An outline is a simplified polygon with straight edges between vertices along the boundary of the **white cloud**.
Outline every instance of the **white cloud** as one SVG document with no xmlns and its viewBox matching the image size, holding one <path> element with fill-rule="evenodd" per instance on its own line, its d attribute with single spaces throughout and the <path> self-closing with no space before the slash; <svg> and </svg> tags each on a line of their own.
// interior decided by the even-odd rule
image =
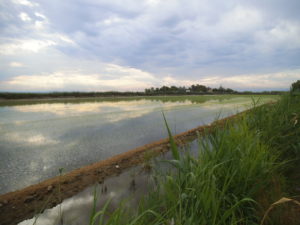
<svg viewBox="0 0 300 225">
<path fill-rule="evenodd" d="M 300 48 L 300 23 L 284 21 L 281 21 L 278 23 L 270 29 L 262 31 L 257 32 L 256 37 L 259 43 L 257 47 L 263 51 L 270 52 L 275 50 L 284 48 L 289 49 L 296 49 Z"/>
<path fill-rule="evenodd" d="M 66 90 L 73 91 L 108 91 L 112 90 L 131 91 L 139 90 L 141 91 L 152 86 L 156 87 L 164 85 L 171 86 L 189 86 L 196 83 L 206 85 L 212 87 L 217 87 L 221 85 L 235 89 L 271 89 L 288 89 L 291 83 L 300 78 L 300 70 L 283 71 L 281 72 L 265 74 L 242 74 L 224 77 L 219 75 L 202 77 L 203 78 L 194 79 L 176 78 L 170 75 L 159 76 L 134 68 L 121 66 L 113 64 L 101 64 L 102 70 L 97 73 L 85 73 L 79 70 L 67 70 L 50 73 L 31 75 L 22 75 L 16 76 L 8 80 L 0 82 L 0 89 L 7 90 L 32 91 L 49 91 L 58 90 L 62 91 Z"/>
<path fill-rule="evenodd" d="M 103 23 L 106 25 L 111 25 L 116 23 L 120 23 L 120 22 L 124 21 L 122 18 L 115 16 L 112 17 L 104 20 Z"/>
<path fill-rule="evenodd" d="M 23 12 L 19 14 L 20 19 L 25 22 L 31 21 L 32 19 L 28 16 L 29 15 L 24 12 Z"/>
<path fill-rule="evenodd" d="M 38 12 L 35 12 L 34 14 L 38 19 L 39 20 L 35 20 L 34 25 L 34 29 L 35 29 L 41 34 L 43 34 L 41 30 L 43 29 L 45 30 L 49 24 L 49 22 L 48 18 L 44 15 Z"/>
<path fill-rule="evenodd" d="M 257 9 L 243 7 L 238 5 L 231 10 L 224 14 L 220 19 L 219 23 L 217 24 L 216 31 L 219 32 L 229 33 L 233 34 L 236 32 L 248 32 L 255 29 L 256 28 L 261 26 L 262 22 L 262 17 L 260 13 Z"/>
<path fill-rule="evenodd" d="M 9 63 L 9 66 L 12 67 L 23 67 L 24 65 L 22 63 L 18 62 L 13 62 Z"/>
<path fill-rule="evenodd" d="M 66 43 L 74 45 L 76 44 L 72 39 L 65 35 L 59 34 L 53 34 L 52 36 Z"/>
<path fill-rule="evenodd" d="M 22 29 L 18 30 L 19 28 L 13 25 L 10 29 L 16 32 L 20 31 L 28 33 L 22 38 L 18 37 L 11 38 L 15 35 L 7 37 L 3 36 L 0 40 L 0 54 L 7 55 L 15 55 L 17 56 L 23 53 L 37 53 L 42 50 L 55 46 L 67 46 L 71 45 L 75 46 L 76 44 L 68 35 L 57 32 L 50 30 L 51 24 L 48 18 L 43 14 L 37 11 L 31 13 L 35 16 L 30 17 L 27 13 L 23 12 L 19 12 L 19 17 L 22 21 L 26 22 L 30 22 L 23 25 Z"/>
<path fill-rule="evenodd" d="M 14 0 L 12 1 L 16 4 L 24 5 L 30 7 L 35 7 L 39 5 L 40 4 L 27 0 Z"/>
<path fill-rule="evenodd" d="M 146 0 L 146 4 L 151 5 L 149 6 L 154 6 L 158 5 L 161 1 L 162 0 Z"/>
<path fill-rule="evenodd" d="M 157 79 L 152 74 L 133 68 L 124 67 L 111 64 L 107 64 L 105 69 L 100 73 L 83 73 L 79 71 L 62 71 L 48 74 L 32 75 L 22 75 L 14 77 L 12 79 L 0 83 L 0 88 L 6 89 L 29 90 L 61 90 L 66 89 L 99 91 L 108 90 L 142 90 L 153 84 Z"/>
<path fill-rule="evenodd" d="M 243 74 L 232 76 L 227 77 L 217 76 L 213 76 L 202 79 L 199 81 L 203 84 L 216 87 L 216 86 L 221 85 L 232 88 L 240 90 L 247 89 L 257 90 L 258 89 L 288 89 L 293 81 L 300 79 L 300 70 L 298 70 L 278 72 L 274 73 L 262 74 Z"/>
<path fill-rule="evenodd" d="M 47 20 L 47 17 L 44 15 L 38 12 L 36 12 L 33 14 L 37 17 L 39 17 L 45 20 Z"/>
<path fill-rule="evenodd" d="M 169 75 L 165 77 L 163 77 L 161 81 L 162 85 L 169 86 L 190 86 L 196 83 L 198 81 L 194 80 L 180 79 L 176 79 L 173 77 Z"/>
<path fill-rule="evenodd" d="M 19 54 L 24 51 L 27 52 L 31 52 L 36 53 L 50 46 L 56 45 L 57 43 L 51 40 L 38 40 L 31 39 L 27 40 L 15 40 L 9 41 L 13 43 L 0 44 L 0 54 L 7 55 Z"/>
<path fill-rule="evenodd" d="M 37 30 L 44 29 L 45 27 L 45 22 L 43 21 L 36 21 L 35 20 L 34 25 Z"/>
<path fill-rule="evenodd" d="M 115 64 L 106 64 L 104 69 L 106 74 L 112 77 L 117 78 L 122 77 L 130 79 L 149 81 L 153 81 L 155 79 L 153 75 L 149 73 L 136 68 L 120 66 Z"/>
</svg>

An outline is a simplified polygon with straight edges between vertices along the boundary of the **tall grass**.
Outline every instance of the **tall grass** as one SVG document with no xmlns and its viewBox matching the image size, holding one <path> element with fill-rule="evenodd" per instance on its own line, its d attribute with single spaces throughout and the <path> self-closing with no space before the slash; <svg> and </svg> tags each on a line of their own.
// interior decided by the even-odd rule
<svg viewBox="0 0 300 225">
<path fill-rule="evenodd" d="M 213 225 L 230 224 L 256 224 L 259 220 L 255 213 L 256 204 L 254 198 L 259 191 L 269 186 L 271 182 L 271 178 L 278 168 L 276 163 L 277 155 L 269 154 L 270 149 L 260 141 L 259 135 L 249 129 L 246 119 L 242 119 L 238 125 L 227 125 L 225 129 L 217 130 L 212 134 L 208 134 L 201 142 L 198 157 L 193 157 L 189 154 L 185 154 L 178 158 L 177 150 L 173 151 L 174 159 L 169 161 L 176 169 L 177 173 L 169 174 L 160 178 L 156 192 L 152 193 L 148 199 L 140 209 L 138 215 L 150 209 L 153 212 L 144 215 L 134 224 L 209 224 Z"/>
<path fill-rule="evenodd" d="M 300 97 L 290 94 L 282 97 L 281 100 L 276 103 L 269 106 L 263 107 L 256 107 L 248 117 L 249 126 L 254 130 L 260 133 L 261 140 L 267 144 L 271 147 L 280 151 L 283 159 L 294 158 L 294 159 L 299 158 L 300 152 L 300 131 L 299 127 L 300 119 Z"/>
</svg>

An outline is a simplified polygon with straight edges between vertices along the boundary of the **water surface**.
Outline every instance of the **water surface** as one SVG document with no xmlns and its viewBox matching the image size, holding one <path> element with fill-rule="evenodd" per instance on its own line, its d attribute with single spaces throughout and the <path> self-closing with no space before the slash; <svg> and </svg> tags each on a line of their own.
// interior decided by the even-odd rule
<svg viewBox="0 0 300 225">
<path fill-rule="evenodd" d="M 59 168 L 69 171 L 129 150 L 136 147 L 167 137 L 161 112 L 164 111 L 173 133 L 179 133 L 210 122 L 219 117 L 224 117 L 242 110 L 250 106 L 252 101 L 251 96 L 183 96 L 179 97 L 120 98 L 46 101 L 18 101 L 0 102 L 0 194 L 16 190 L 57 175 Z M 275 98 L 274 96 L 260 96 L 262 102 L 269 101 Z"/>
</svg>

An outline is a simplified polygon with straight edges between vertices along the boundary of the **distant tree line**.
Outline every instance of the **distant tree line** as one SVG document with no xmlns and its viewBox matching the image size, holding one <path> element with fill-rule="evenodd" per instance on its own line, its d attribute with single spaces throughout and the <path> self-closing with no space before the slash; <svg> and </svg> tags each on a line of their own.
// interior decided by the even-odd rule
<svg viewBox="0 0 300 225">
<path fill-rule="evenodd" d="M 219 94 L 255 94 L 281 94 L 284 92 L 276 91 L 253 92 L 249 91 L 239 92 L 229 88 L 225 88 L 221 86 L 218 88 L 211 88 L 200 84 L 196 84 L 189 87 L 181 86 L 164 86 L 157 88 L 152 87 L 144 90 L 144 92 L 120 92 L 116 91 L 98 92 L 61 92 L 39 93 L 20 93 L 4 92 L 0 92 L 0 99 L 36 99 L 59 98 L 75 98 L 106 97 L 113 97 L 122 96 L 126 97 L 137 96 L 149 96 L 172 95 L 186 95 Z M 293 83 L 291 89 L 300 91 L 300 81 Z"/>
<path fill-rule="evenodd" d="M 126 97 L 133 96 L 145 96 L 147 95 L 143 92 L 122 92 L 112 91 L 109 91 L 105 92 L 59 92 L 39 93 L 24 93 L 0 92 L 0 98 L 5 99 L 37 99 L 58 98 L 80 98 L 99 97 L 109 97 L 122 96 Z"/>
<path fill-rule="evenodd" d="M 238 93 L 238 92 L 234 90 L 229 88 L 225 88 L 221 86 L 218 88 L 212 88 L 204 86 L 204 85 L 197 84 L 195 85 L 191 85 L 190 87 L 180 86 L 179 87 L 173 86 L 167 87 L 169 86 L 163 86 L 159 88 L 156 88 L 152 87 L 148 89 L 145 89 L 145 93 L 149 95 L 158 94 L 229 94 Z"/>
</svg>

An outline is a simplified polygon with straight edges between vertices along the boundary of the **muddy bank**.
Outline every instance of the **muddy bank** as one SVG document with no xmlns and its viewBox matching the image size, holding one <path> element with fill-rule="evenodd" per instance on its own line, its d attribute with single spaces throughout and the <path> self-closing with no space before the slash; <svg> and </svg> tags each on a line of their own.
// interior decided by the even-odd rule
<svg viewBox="0 0 300 225">
<path fill-rule="evenodd" d="M 76 194 L 97 182 L 101 183 L 107 178 L 119 174 L 124 170 L 133 166 L 140 164 L 150 158 L 167 151 L 169 146 L 168 139 L 162 139 L 162 140 L 136 148 L 132 150 L 112 157 L 106 160 L 101 161 L 53 178 L 17 191 L 8 193 L 0 196 L 0 218 L 1 224 L 5 225 L 16 224 L 26 219 L 31 218 L 36 214 L 41 212 L 42 210 L 53 207 L 58 204 L 64 199 L 68 198 Z M 202 135 L 205 131 L 209 132 L 215 127 L 222 127 L 226 121 L 231 121 L 240 116 L 243 112 L 218 121 L 210 125 L 202 126 L 196 128 L 183 133 L 179 134 L 174 137 L 177 144 L 180 146 L 195 139 L 198 134 Z"/>
</svg>

